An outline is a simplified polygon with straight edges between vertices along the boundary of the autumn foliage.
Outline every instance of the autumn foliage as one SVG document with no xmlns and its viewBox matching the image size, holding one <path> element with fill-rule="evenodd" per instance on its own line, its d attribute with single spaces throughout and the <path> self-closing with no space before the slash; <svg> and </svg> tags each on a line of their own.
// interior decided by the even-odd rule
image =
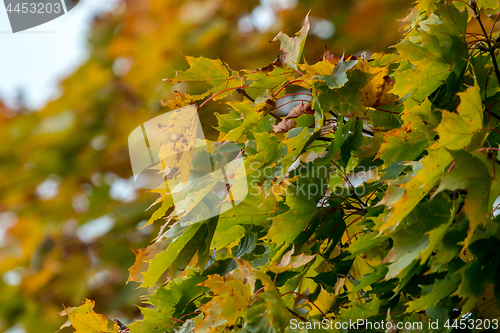
<svg viewBox="0 0 500 333">
<path fill-rule="evenodd" d="M 96 211 L 82 213 L 89 218 L 115 211 L 114 224 L 127 226 L 142 219 L 141 228 L 117 239 L 104 239 L 99 256 L 93 255 L 94 243 L 77 237 L 78 228 L 68 219 L 65 229 L 41 236 L 32 214 L 21 216 L 28 227 L 13 229 L 20 234 L 26 231 L 25 260 L 32 260 L 31 283 L 23 282 L 26 303 L 18 307 L 27 311 L 38 295 L 60 299 L 81 306 L 41 309 L 32 305 L 34 313 L 49 310 L 68 317 L 63 329 L 74 328 L 78 332 L 346 332 L 334 323 L 364 320 L 358 331 L 389 332 L 386 328 L 370 329 L 370 323 L 423 323 L 422 332 L 446 332 L 463 329 L 496 331 L 500 324 L 500 233 L 497 208 L 499 194 L 500 104 L 499 38 L 495 23 L 500 14 L 498 1 L 430 1 L 420 1 L 403 20 L 405 35 L 391 51 L 334 54 L 321 46 L 317 60 L 306 57 L 312 20 L 308 15 L 294 37 L 281 32 L 271 41 L 280 45 L 279 57 L 254 64 L 254 68 L 235 70 L 228 51 L 213 56 L 184 55 L 189 69 L 165 73 L 164 83 L 149 82 L 155 69 L 146 66 L 148 56 L 162 61 L 165 56 L 153 42 L 172 43 L 147 25 L 127 25 L 106 51 L 115 55 L 129 52 L 140 66 L 126 76 L 109 81 L 98 61 L 90 62 L 73 76 L 93 82 L 79 88 L 82 95 L 105 86 L 110 94 L 94 94 L 94 99 L 80 101 L 85 107 L 75 109 L 86 122 L 106 134 L 113 162 L 84 147 L 91 138 L 80 128 L 78 144 L 68 140 L 75 132 L 52 133 L 38 145 L 60 144 L 54 155 L 63 166 L 58 173 L 77 173 L 81 178 L 92 179 L 93 193 L 87 195 Z M 212 111 L 216 116 L 210 138 L 222 145 L 236 145 L 244 158 L 248 195 L 235 207 L 203 221 L 192 223 L 207 210 L 201 203 L 208 191 L 192 191 L 193 204 L 179 215 L 174 215 L 172 193 L 160 188 L 142 194 L 132 203 L 98 203 L 118 176 L 102 175 L 97 170 L 108 170 L 124 176 L 128 161 L 122 145 L 129 131 L 151 117 L 144 112 L 137 118 L 134 107 L 146 109 L 149 102 L 158 113 L 192 105 L 201 117 Z M 80 287 L 79 293 L 45 286 L 73 279 L 85 284 L 81 267 L 98 270 L 91 260 L 103 260 L 110 280 L 125 272 L 127 281 L 120 280 L 120 292 L 98 292 L 95 304 L 91 288 Z M 142 317 L 122 324 L 115 321 L 110 309 L 95 312 L 94 305 L 115 303 L 114 294 L 138 305 Z M 169 148 L 179 150 L 193 135 L 193 124 L 175 112 L 170 125 L 183 129 L 183 139 Z M 140 52 L 127 43 L 137 29 L 152 29 L 144 40 Z M 74 178 L 60 189 L 73 194 L 88 191 Z M 158 171 L 190 168 L 186 161 L 172 159 Z M 137 3 L 130 4 L 136 11 L 127 19 L 138 23 L 145 10 Z M 9 208 L 30 200 L 8 194 Z M 136 316 L 134 306 L 118 306 L 124 315 Z M 54 110 L 70 103 L 65 95 L 53 103 Z M 75 149 L 82 150 L 77 161 L 63 158 Z M 199 43 L 216 37 L 208 27 Z M 190 173 L 178 173 L 178 182 L 188 182 Z M 115 246 L 127 253 L 129 244 L 135 257 L 117 253 Z M 165 0 L 161 6 L 170 5 L 170 14 L 179 9 Z M 35 206 L 40 215 L 51 209 L 47 207 Z M 162 98 L 163 111 L 151 100 Z M 91 105 L 98 110 L 91 114 L 83 114 Z M 165 7 L 151 4 L 157 12 L 165 12 Z M 427 323 L 439 321 L 439 328 L 429 328 Z M 219 5 L 230 13 L 235 8 Z M 77 252 L 73 242 L 85 249 Z M 60 217 L 72 215 L 61 210 Z M 18 263 L 11 259 L 10 270 Z M 56 290 L 53 295 L 43 290 Z"/>
</svg>

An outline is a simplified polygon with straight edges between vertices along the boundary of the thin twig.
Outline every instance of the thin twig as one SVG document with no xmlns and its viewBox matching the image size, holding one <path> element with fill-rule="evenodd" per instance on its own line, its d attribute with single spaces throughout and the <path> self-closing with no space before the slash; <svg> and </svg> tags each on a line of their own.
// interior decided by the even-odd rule
<svg viewBox="0 0 500 333">
<path fill-rule="evenodd" d="M 474 16 L 477 20 L 483 32 L 486 39 L 487 40 L 485 40 L 488 46 L 488 50 L 492 59 L 494 70 L 495 68 L 495 74 L 497 78 L 497 80 L 500 86 L 500 72 L 496 59 L 495 52 L 495 48 L 493 47 L 492 46 L 488 37 L 488 34 L 483 24 L 481 19 L 480 14 L 477 9 L 477 7 L 474 2 L 473 10 L 474 12 Z"/>
<path fill-rule="evenodd" d="M 239 87 L 235 89 L 237 90 L 236 91 L 241 94 L 252 102 L 252 103 L 256 101 L 252 98 L 252 97 L 248 95 L 243 87 Z"/>
<path fill-rule="evenodd" d="M 490 32 L 489 37 L 492 38 L 493 34 L 494 28 L 497 22 L 500 17 L 500 12 L 496 17 L 490 30 Z"/>
</svg>

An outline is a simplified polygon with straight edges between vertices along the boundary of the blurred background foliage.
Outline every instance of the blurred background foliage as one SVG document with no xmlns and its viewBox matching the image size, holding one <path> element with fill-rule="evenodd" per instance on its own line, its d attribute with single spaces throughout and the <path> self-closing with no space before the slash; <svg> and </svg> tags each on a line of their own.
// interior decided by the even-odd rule
<svg viewBox="0 0 500 333">
<path fill-rule="evenodd" d="M 392 51 L 388 48 L 402 37 L 397 19 L 408 15 L 411 0 L 320 0 L 310 1 L 278 0 L 249 1 L 197 0 L 185 1 L 171 0 L 124 0 L 112 13 L 95 19 L 89 44 L 90 54 L 89 60 L 60 84 L 61 95 L 39 110 L 26 110 L 21 103 L 16 110 L 0 105 L 0 331 L 17 332 L 55 332 L 65 320 L 56 314 L 64 307 L 81 305 L 85 296 L 96 301 L 96 311 L 129 323 L 140 314 L 135 306 L 147 291 L 138 289 L 135 283 L 126 284 L 128 269 L 134 262 L 135 256 L 131 250 L 147 246 L 157 233 L 155 225 L 140 229 L 152 213 L 146 210 L 157 196 L 134 187 L 127 146 L 127 138 L 131 131 L 145 121 L 167 110 L 161 107 L 160 99 L 172 98 L 174 91 L 197 93 L 204 92 L 205 86 L 171 85 L 161 80 L 189 67 L 181 54 L 198 57 L 219 58 L 236 70 L 263 67 L 274 61 L 279 53 L 279 44 L 270 42 L 280 30 L 290 35 L 299 30 L 306 15 L 310 10 L 311 30 L 304 53 L 307 62 L 312 63 L 320 59 L 326 46 L 333 55 L 357 54 L 363 51 Z M 218 102 L 209 102 L 200 110 L 207 137 L 215 134 L 210 130 L 215 124 L 214 112 L 224 113 L 228 107 Z"/>
</svg>

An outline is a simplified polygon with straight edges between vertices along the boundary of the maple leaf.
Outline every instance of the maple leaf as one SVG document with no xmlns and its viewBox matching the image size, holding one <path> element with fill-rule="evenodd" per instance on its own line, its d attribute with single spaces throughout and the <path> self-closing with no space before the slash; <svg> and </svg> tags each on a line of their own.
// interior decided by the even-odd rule
<svg viewBox="0 0 500 333">
<path fill-rule="evenodd" d="M 442 47 L 439 43 L 437 37 L 421 30 L 422 41 L 420 46 L 408 40 L 404 40 L 396 46 L 402 58 L 408 60 L 412 65 L 411 67 L 394 73 L 395 83 L 392 93 L 399 96 L 404 97 L 410 92 L 415 100 L 421 101 L 437 89 L 453 70 L 453 63 L 447 62 L 440 51 Z"/>
<path fill-rule="evenodd" d="M 90 299 L 86 299 L 85 303 L 78 307 L 73 307 L 67 308 L 58 314 L 64 316 L 68 316 L 68 321 L 60 327 L 62 328 L 72 326 L 76 329 L 75 333 L 119 333 L 119 327 L 117 323 L 113 323 L 112 328 L 108 328 L 110 321 L 103 315 L 95 313 L 93 309 L 96 303 Z"/>
<path fill-rule="evenodd" d="M 399 186 L 404 192 L 400 199 L 395 203 L 391 205 L 392 209 L 385 222 L 379 229 L 387 233 L 400 223 L 431 190 L 438 182 L 444 170 L 452 161 L 452 157 L 444 148 L 436 150 L 432 151 L 425 157 L 421 160 L 416 173 L 408 182 Z"/>
<path fill-rule="evenodd" d="M 330 89 L 340 88 L 340 87 L 344 86 L 348 79 L 346 72 L 354 67 L 358 63 L 358 59 L 353 59 L 349 57 L 350 60 L 344 60 L 344 56 L 342 56 L 333 69 L 331 75 L 324 75 L 316 77 L 313 77 L 313 79 L 323 80 L 327 84 Z"/>
<path fill-rule="evenodd" d="M 228 133 L 221 132 L 217 141 L 232 141 L 238 143 L 243 143 L 247 141 L 247 134 L 253 126 L 255 126 L 262 121 L 264 121 L 269 112 L 273 109 L 272 105 L 273 105 L 272 99 L 266 99 L 259 104 L 263 108 L 259 109 L 263 112 L 257 112 L 254 106 L 249 101 L 239 102 L 227 102 L 234 110 L 234 118 L 243 120 L 244 122 L 238 121 L 238 125 L 227 132 Z"/>
<path fill-rule="evenodd" d="M 442 111 L 442 119 L 436 130 L 440 137 L 439 141 L 434 144 L 432 148 L 444 147 L 449 149 L 456 150 L 464 148 L 471 143 L 474 145 L 479 146 L 485 138 L 486 132 L 481 133 L 483 126 L 483 109 L 479 86 L 475 80 L 474 86 L 468 88 L 466 91 L 458 93 L 461 101 L 456 112 Z M 472 142 L 475 136 L 480 142 Z"/>
<path fill-rule="evenodd" d="M 312 83 L 316 80 L 321 80 L 321 77 L 331 75 L 335 66 L 341 58 L 337 59 L 329 60 L 325 58 L 321 60 L 312 65 L 307 64 L 299 64 L 300 69 L 305 73 L 301 76 L 301 80 L 295 84 L 302 86 L 307 89 L 311 89 L 312 87 L 311 83 Z"/>
<path fill-rule="evenodd" d="M 407 160 L 412 160 L 418 157 L 431 141 L 430 135 L 424 131 L 412 131 L 411 125 L 409 125 L 404 127 L 398 128 L 388 131 L 383 134 L 384 142 L 381 146 L 376 156 L 382 158 L 386 164 L 393 164 L 391 163 Z"/>
<path fill-rule="evenodd" d="M 192 82 L 204 82 L 214 87 L 202 95 L 189 95 L 184 98 L 187 99 L 198 100 L 204 98 L 211 93 L 214 95 L 213 99 L 220 99 L 233 92 L 230 88 L 235 88 L 240 86 L 240 81 L 231 79 L 239 75 L 238 73 L 232 70 L 224 63 L 219 59 L 214 60 L 201 57 L 197 58 L 188 56 L 185 57 L 191 68 L 185 71 L 176 71 L 176 76 L 172 79 L 165 79 L 163 80 L 169 83 Z M 172 104 L 174 105 L 178 104 L 181 105 L 186 102 L 179 103 L 177 96 L 175 100 L 169 100 L 168 105 Z M 221 91 L 229 89 L 226 93 Z"/>
<path fill-rule="evenodd" d="M 165 107 L 166 106 L 173 110 L 184 107 L 190 105 L 194 103 L 194 99 L 188 94 L 183 95 L 177 91 L 175 91 L 175 97 L 167 100 L 168 101 L 161 101 L 161 105 Z M 201 95 L 200 99 L 205 97 L 205 95 Z"/>
<path fill-rule="evenodd" d="M 304 22 L 303 26 L 299 32 L 297 33 L 295 37 L 290 37 L 282 32 L 279 33 L 272 41 L 274 42 L 280 39 L 280 50 L 283 52 L 279 55 L 278 60 L 287 66 L 296 69 L 301 57 L 304 48 L 305 42 L 310 26 L 309 20 L 307 15 Z"/>
<path fill-rule="evenodd" d="M 134 265 L 129 268 L 129 278 L 127 279 L 127 283 L 131 281 L 138 282 L 143 282 L 143 273 L 148 270 L 149 262 L 159 253 L 165 250 L 170 242 L 169 240 L 164 239 L 154 243 L 146 248 L 135 250 L 131 250 L 135 253 L 136 259 Z"/>
<path fill-rule="evenodd" d="M 361 89 L 362 99 L 363 103 L 365 107 L 369 107 L 376 108 L 384 105 L 391 104 L 395 102 L 399 99 L 396 95 L 390 93 L 395 83 L 388 75 L 389 71 L 389 64 L 385 68 L 373 68 L 368 66 L 368 73 L 375 74 L 373 78 L 368 82 L 366 86 Z M 362 71 L 367 71 L 362 69 Z"/>
<path fill-rule="evenodd" d="M 388 322 L 440 319 L 457 310 L 478 312 L 478 317 L 497 316 L 497 301 L 498 243 L 493 206 L 500 192 L 496 149 L 500 144 L 498 117 L 498 92 L 492 56 L 467 45 L 474 38 L 491 38 L 467 31 L 467 3 L 421 0 L 405 21 L 411 29 L 396 46 L 398 53 L 374 53 L 368 60 L 365 55 L 336 57 L 325 51 L 320 62 L 300 64 L 310 23 L 308 16 L 296 37 L 279 34 L 281 54 L 276 62 L 256 70 L 233 71 L 220 59 L 185 57 L 190 68 L 165 81 L 195 90 L 210 86 L 198 95 L 177 93 L 161 104 L 187 113 L 173 111 L 170 124 L 158 124 L 165 135 L 159 154 L 163 163 L 153 169 L 163 173 L 172 193 L 163 187 L 151 191 L 161 195 L 152 206 L 162 203 L 148 219 L 141 212 L 149 203 L 131 204 L 129 223 L 145 220 L 149 225 L 171 213 L 153 245 L 133 251 L 136 256 L 128 281 L 142 282 L 141 287 L 156 288 L 143 298 L 147 306 L 139 307 L 144 319 L 126 325 L 134 332 L 288 332 L 292 317 L 308 324 L 319 323 L 318 319 L 347 320 L 386 318 Z M 152 108 L 137 107 L 158 94 L 169 94 L 169 87 L 157 88 L 155 76 L 170 71 L 170 55 L 179 47 L 177 31 L 184 31 L 185 48 L 200 42 L 207 53 L 212 45 L 220 45 L 217 54 L 244 59 L 243 48 L 257 53 L 264 49 L 250 33 L 244 36 L 244 48 L 229 47 L 220 37 L 226 29 L 242 41 L 240 33 L 217 15 L 227 10 L 236 15 L 239 4 L 221 7 L 221 1 L 209 1 L 201 7 L 195 0 L 182 8 L 168 7 L 172 17 L 183 17 L 181 25 L 169 19 L 146 23 L 135 14 L 133 28 L 119 29 L 120 42 L 99 53 L 134 58 L 129 74 L 115 73 L 111 80 L 101 61 L 94 58 L 78 74 L 79 84 L 66 85 L 62 101 L 49 104 L 46 115 L 70 108 L 77 119 L 83 110 L 102 124 L 118 117 L 113 110 L 119 110 L 120 127 L 106 156 L 121 156 L 120 136 L 127 124 L 143 120 L 133 111 Z M 77 272 L 81 261 L 67 260 L 66 265 L 82 280 L 57 269 L 59 251 L 46 250 L 59 238 L 57 231 L 36 247 L 40 233 L 38 220 L 19 212 L 19 222 L 6 235 L 23 235 L 23 257 L 2 262 L 4 272 L 33 263 L 19 287 L 27 297 L 42 295 L 48 281 L 78 281 L 85 285 L 89 276 Z M 0 121 L 13 124 L 0 137 L 15 143 L 1 146 L 0 157 L 33 162 L 39 171 L 54 168 L 45 161 L 57 161 L 42 146 L 63 139 L 65 148 L 80 151 L 81 141 L 75 147 L 63 132 L 16 136 L 24 129 L 39 128 L 38 118 L 46 120 L 41 112 Z M 201 137 L 195 101 L 207 98 L 227 98 L 228 114 L 214 103 L 206 106 L 207 113 L 217 112 L 219 142 L 211 145 Z M 43 203 L 59 214 L 55 221 L 68 219 L 59 201 L 77 210 L 81 183 L 90 173 L 86 171 L 74 182 L 64 180 L 64 198 Z M 78 311 L 68 307 L 73 326 L 84 332 L 114 330 L 106 319 L 93 312 L 93 302 L 84 309 L 82 323 L 77 320 Z M 28 202 L 37 214 L 45 210 L 17 186 L 2 186 L 3 205 L 17 212 Z M 299 86 L 308 90 L 312 100 L 295 107 L 278 123 L 271 113 L 281 98 L 290 98 Z M 232 174 L 224 178 L 210 171 L 222 162 L 213 159 L 219 148 L 244 159 L 244 168 L 228 167 Z M 243 173 L 248 179 L 232 196 L 249 187 L 248 194 L 238 205 L 219 214 L 222 205 L 235 201 L 226 194 L 225 180 L 235 181 Z M 350 26 L 338 27 L 340 41 L 373 30 L 372 16 L 353 20 Z M 101 194 L 98 177 L 92 177 L 89 214 L 114 208 Z M 40 179 L 10 168 L 8 163 L 4 166 L 13 179 L 26 181 L 26 188 L 36 188 Z M 471 3 L 488 14 L 498 10 L 498 1 L 480 0 Z M 388 7 L 370 5 L 359 6 L 363 13 L 378 10 L 388 14 Z M 78 166 L 92 165 L 95 170 L 107 170 L 107 163 L 86 163 L 84 155 Z M 160 15 L 166 1 L 157 1 L 149 12 Z M 101 100 L 102 91 L 120 91 L 125 94 Z M 367 172 L 376 176 L 358 185 L 355 178 Z M 170 224 L 175 200 L 179 221 Z M 146 18 L 147 6 L 131 1 Z M 106 111 L 104 123 L 90 110 Z M 79 121 L 77 128 L 101 130 L 101 126 L 83 126 Z M 195 20 L 211 21 L 210 27 L 196 25 Z M 209 173 L 211 178 L 196 182 L 198 175 Z M 71 160 L 65 174 L 76 174 Z M 322 21 L 311 20 L 316 34 Z M 386 314 L 387 309 L 407 309 L 403 312 Z M 11 147 L 22 147 L 23 158 Z M 281 16 L 285 25 L 293 15 Z M 29 313 L 35 323 L 38 310 Z M 216 214 L 202 221 L 203 213 Z M 117 164 L 116 173 L 127 174 Z M 106 257 L 114 255 L 104 246 Z M 127 44 L 137 38 L 140 44 Z M 122 218 L 122 206 L 116 212 Z"/>
<path fill-rule="evenodd" d="M 297 268 L 302 266 L 306 264 L 312 260 L 317 256 L 315 255 L 305 255 L 302 253 L 297 256 L 292 256 L 295 251 L 293 245 L 291 250 L 285 253 L 279 263 L 273 263 L 269 268 L 269 270 L 275 273 L 279 273 Z"/>
<path fill-rule="evenodd" d="M 163 131 L 166 135 L 166 141 L 161 143 L 159 154 L 159 158 L 161 162 L 161 170 L 165 177 L 170 178 L 169 187 L 174 188 L 176 184 L 175 179 L 179 177 L 184 187 L 189 179 L 192 161 L 195 150 L 196 143 L 199 132 L 199 123 L 196 106 L 192 105 L 173 111 L 168 120 L 168 123 L 164 125 Z"/>
<path fill-rule="evenodd" d="M 210 288 L 215 295 L 209 302 L 203 305 L 201 309 L 206 315 L 205 319 L 196 326 L 196 332 L 206 333 L 214 331 L 214 328 L 221 327 L 233 326 L 246 309 L 250 304 L 253 295 L 255 284 L 255 279 L 252 266 L 247 262 L 239 260 L 237 269 L 233 270 L 224 277 L 217 275 L 210 276 L 202 285 Z"/>
<path fill-rule="evenodd" d="M 476 157 L 469 153 L 460 150 L 456 151 L 450 150 L 450 154 L 452 155 L 455 162 L 453 168 L 441 176 L 440 184 L 435 194 L 446 189 L 451 190 L 463 189 L 467 190 L 467 196 L 464 201 L 464 211 L 470 222 L 469 233 L 470 237 L 478 226 L 485 226 L 488 218 L 488 206 L 492 177 L 488 169 L 485 164 L 489 162 L 480 160 L 481 155 Z M 466 244 L 471 239 L 467 238 Z"/>
<path fill-rule="evenodd" d="M 272 66 L 272 71 L 264 70 L 248 71 L 244 70 L 242 71 L 247 73 L 246 78 L 253 81 L 251 85 L 244 89 L 251 95 L 256 97 L 262 94 L 267 90 L 268 90 L 272 93 L 280 89 L 283 84 L 293 75 L 294 69 L 285 67 L 285 68 L 278 67 Z"/>
<path fill-rule="evenodd" d="M 145 264 L 138 264 L 138 260 L 154 255 L 154 258 L 148 260 L 147 270 L 142 273 L 143 275 L 141 287 L 152 287 L 158 280 L 161 276 L 175 261 L 182 253 L 183 249 L 190 243 L 197 242 L 202 237 L 207 236 L 197 232 L 203 224 L 201 223 L 196 223 L 184 229 L 181 235 L 172 242 L 170 240 L 162 242 L 168 243 L 166 250 L 158 252 L 154 251 L 158 247 L 153 247 L 152 249 L 140 252 L 138 253 L 143 257 L 136 260 L 136 266 L 142 267 Z M 200 238 L 195 238 L 192 242 L 192 238 L 198 234 Z M 140 269 L 136 269 L 138 273 Z"/>
</svg>

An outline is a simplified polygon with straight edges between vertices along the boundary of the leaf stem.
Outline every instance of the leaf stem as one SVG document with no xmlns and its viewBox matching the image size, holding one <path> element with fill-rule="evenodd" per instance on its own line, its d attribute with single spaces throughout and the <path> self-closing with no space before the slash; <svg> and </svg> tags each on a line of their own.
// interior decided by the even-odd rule
<svg viewBox="0 0 500 333">
<path fill-rule="evenodd" d="M 280 98 L 280 99 L 283 98 L 290 96 L 297 95 L 304 95 L 313 96 L 309 93 L 301 92 L 296 92 L 298 93 L 293 93 L 287 94 L 281 97 Z"/>
<path fill-rule="evenodd" d="M 195 314 L 199 314 L 199 312 L 191 312 L 193 313 L 189 313 L 184 315 L 177 319 L 180 320 L 185 317 L 191 315 Z"/>
<path fill-rule="evenodd" d="M 494 50 L 490 49 L 490 55 L 492 59 L 493 65 L 495 70 L 495 74 L 497 78 L 497 80 L 500 86 L 500 72 L 496 59 Z"/>
<path fill-rule="evenodd" d="M 308 320 L 302 316 L 298 314 L 292 310 L 290 308 L 286 307 L 287 310 L 295 316 L 305 322 L 309 322 L 309 320 Z"/>
<path fill-rule="evenodd" d="M 384 112 L 394 114 L 401 114 L 399 113 L 390 111 L 378 108 L 379 107 L 373 107 L 373 109 Z"/>
<path fill-rule="evenodd" d="M 276 107 L 276 109 L 280 108 L 288 104 L 295 102 L 306 102 L 310 103 L 312 101 L 300 99 L 296 99 L 296 100 L 289 101 Z"/>
<path fill-rule="evenodd" d="M 293 83 L 305 81 L 303 80 L 293 80 L 295 81 L 291 81 L 283 85 L 275 94 L 276 97 L 281 91 L 282 90 L 287 86 Z"/>
<path fill-rule="evenodd" d="M 500 17 L 500 12 L 496 17 L 494 21 L 490 30 L 489 36 L 491 39 L 493 35 L 493 31 L 495 26 L 497 22 Z"/>
<path fill-rule="evenodd" d="M 174 318 L 169 318 L 172 320 L 180 323 L 185 324 L 185 322 L 181 320 Z"/>
<path fill-rule="evenodd" d="M 270 115 L 274 118 L 280 121 L 282 120 L 282 118 L 278 116 L 274 113 L 272 111 L 268 113 L 270 114 L 268 115 Z"/>
<path fill-rule="evenodd" d="M 264 287 L 262 287 L 252 295 L 254 296 L 258 294 L 263 290 L 266 288 Z"/>
<path fill-rule="evenodd" d="M 200 104 L 199 108 L 200 108 L 210 100 L 214 98 L 215 97 L 220 94 L 231 90 L 243 88 L 248 87 L 248 85 L 243 86 L 235 87 L 225 89 L 214 94 L 210 97 L 205 100 L 202 104 Z"/>
<path fill-rule="evenodd" d="M 247 94 L 244 88 L 240 87 L 239 87 L 235 89 L 237 90 L 236 91 L 241 94 L 252 102 L 252 103 L 256 101 L 253 98 Z"/>
</svg>

